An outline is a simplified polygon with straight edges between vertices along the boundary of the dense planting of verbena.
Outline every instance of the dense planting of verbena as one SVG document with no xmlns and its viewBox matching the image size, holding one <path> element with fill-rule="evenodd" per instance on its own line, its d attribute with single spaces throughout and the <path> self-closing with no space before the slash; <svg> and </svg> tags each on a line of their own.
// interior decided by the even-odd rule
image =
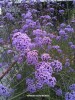
<svg viewBox="0 0 75 100">
<path fill-rule="evenodd" d="M 75 100 L 75 20 L 66 18 L 66 15 L 68 18 L 69 14 L 70 13 L 66 11 L 69 9 L 63 9 L 64 5 L 57 4 L 56 2 L 52 3 L 47 2 L 47 6 L 46 8 L 42 8 L 40 1 L 38 1 L 38 8 L 34 2 L 26 3 L 23 1 L 19 6 L 18 4 L 19 11 L 17 14 L 16 10 L 16 6 L 8 3 L 8 1 L 3 4 L 2 3 L 2 8 L 7 9 L 12 9 L 13 13 L 6 11 L 3 14 L 2 20 L 0 24 L 3 25 L 5 32 L 1 32 L 0 35 L 0 45 L 1 49 L 0 51 L 1 55 L 0 62 L 0 69 L 4 68 L 6 72 L 7 71 L 4 77 L 0 76 L 0 82 L 1 80 L 0 87 L 0 99 L 2 96 L 7 100 L 44 100 L 71 100 Z M 38 97 L 33 98 L 27 97 L 28 94 L 41 95 L 49 95 L 48 97 L 44 97 L 44 98 L 40 97 L 36 98 Z M 7 81 L 5 85 L 4 84 L 2 80 L 5 76 Z M 14 7 L 14 12 L 13 10 Z M 4 74 L 3 72 L 2 75 Z"/>
</svg>

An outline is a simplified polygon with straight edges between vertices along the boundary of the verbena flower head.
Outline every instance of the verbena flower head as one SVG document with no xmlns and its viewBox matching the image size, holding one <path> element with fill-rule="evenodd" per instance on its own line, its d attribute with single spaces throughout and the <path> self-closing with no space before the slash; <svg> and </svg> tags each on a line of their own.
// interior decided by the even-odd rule
<svg viewBox="0 0 75 100">
<path fill-rule="evenodd" d="M 61 40 L 61 36 L 56 36 L 56 40 L 59 41 Z"/>
<path fill-rule="evenodd" d="M 38 63 L 38 51 L 36 50 L 31 50 L 33 51 L 29 51 L 27 54 L 26 61 L 28 64 L 35 65 Z"/>
<path fill-rule="evenodd" d="M 36 85 L 35 84 L 32 84 L 28 85 L 26 90 L 31 93 L 37 92 L 36 91 Z"/>
<path fill-rule="evenodd" d="M 73 42 L 68 42 L 68 43 L 70 46 L 73 45 Z"/>
<path fill-rule="evenodd" d="M 50 12 L 54 12 L 54 8 L 50 8 Z"/>
<path fill-rule="evenodd" d="M 52 48 L 57 50 L 61 48 L 59 47 L 61 46 L 55 45 L 53 46 L 52 47 Z"/>
<path fill-rule="evenodd" d="M 35 67 L 36 67 L 35 76 L 35 77 L 38 81 L 51 87 L 54 87 L 56 83 L 56 79 L 55 78 L 51 76 L 53 72 L 52 67 L 51 68 L 50 63 L 46 62 L 42 62 L 38 63 Z"/>
<path fill-rule="evenodd" d="M 26 84 L 31 85 L 29 84 L 34 84 L 34 80 L 30 78 L 26 78 Z"/>
<path fill-rule="evenodd" d="M 43 71 L 42 67 L 40 71 L 39 68 L 36 72 L 35 70 L 35 77 L 36 79 L 44 84 L 47 83 L 49 77 L 51 77 L 51 74 L 47 71 Z"/>
<path fill-rule="evenodd" d="M 49 22 L 45 25 L 48 26 L 53 27 L 54 25 L 50 22 Z"/>
<path fill-rule="evenodd" d="M 26 19 L 32 19 L 32 14 L 29 10 L 24 17 Z"/>
<path fill-rule="evenodd" d="M 36 37 L 35 36 L 34 41 L 37 47 L 42 47 L 42 41 L 43 43 L 42 39 L 44 38 L 40 37 Z"/>
<path fill-rule="evenodd" d="M 69 90 L 74 91 L 75 91 L 75 84 L 73 84 L 69 86 Z"/>
<path fill-rule="evenodd" d="M 16 76 L 17 80 L 21 80 L 22 76 L 21 74 L 17 74 Z"/>
<path fill-rule="evenodd" d="M 3 85 L 1 83 L 0 85 L 0 95 L 5 97 L 9 97 L 11 93 L 10 94 L 10 89 L 9 89 Z"/>
<path fill-rule="evenodd" d="M 13 53 L 13 50 L 7 50 L 7 54 L 9 54 Z"/>
<path fill-rule="evenodd" d="M 62 91 L 60 88 L 58 89 L 55 90 L 57 96 L 62 96 Z"/>
<path fill-rule="evenodd" d="M 27 78 L 26 81 L 27 89 L 26 90 L 31 93 L 37 92 L 36 91 L 36 85 L 34 84 L 34 80 L 30 78 Z"/>
<path fill-rule="evenodd" d="M 74 33 L 74 29 L 72 28 L 65 28 L 65 32 L 70 33 Z"/>
<path fill-rule="evenodd" d="M 7 18 L 9 20 L 14 20 L 14 18 L 12 14 L 7 12 L 4 18 Z"/>
<path fill-rule="evenodd" d="M 73 45 L 69 46 L 73 49 L 75 49 L 75 45 Z"/>
<path fill-rule="evenodd" d="M 35 65 L 36 70 L 41 71 L 39 72 L 48 71 L 52 76 L 53 70 L 49 62 L 45 62 L 43 61 L 38 63 L 37 63 L 36 67 Z"/>
<path fill-rule="evenodd" d="M 67 34 L 64 30 L 60 30 L 59 33 L 60 36 L 65 36 Z"/>
<path fill-rule="evenodd" d="M 53 87 L 56 85 L 56 81 L 57 82 L 55 77 L 50 76 L 49 78 L 48 76 L 48 81 L 46 82 L 48 86 Z"/>
<path fill-rule="evenodd" d="M 64 10 L 59 10 L 59 14 L 63 15 L 64 14 Z"/>
<path fill-rule="evenodd" d="M 38 36 L 36 37 L 45 36 L 47 34 L 46 31 L 42 31 L 41 29 L 35 29 L 37 30 L 33 30 L 33 35 Z"/>
<path fill-rule="evenodd" d="M 74 91 L 72 92 L 67 92 L 65 95 L 65 100 L 75 100 L 75 92 Z"/>
<path fill-rule="evenodd" d="M 39 81 L 36 81 L 36 89 L 42 89 L 43 87 L 43 83 Z"/>
<path fill-rule="evenodd" d="M 51 59 L 50 55 L 47 53 L 45 53 L 41 55 L 42 62 L 43 61 L 47 61 Z"/>
<path fill-rule="evenodd" d="M 49 45 L 53 42 L 52 41 L 49 37 L 44 36 L 43 40 L 42 41 L 43 45 Z"/>
<path fill-rule="evenodd" d="M 65 28 L 66 26 L 65 22 L 64 24 L 63 22 L 61 25 L 60 23 L 60 28 Z"/>
<path fill-rule="evenodd" d="M 18 33 L 14 33 L 12 39 L 12 43 L 16 48 L 16 49 L 20 51 L 24 51 L 25 49 L 29 48 L 29 43 L 31 43 L 31 39 L 26 35 L 28 34 L 24 34 L 20 32 L 16 32 Z"/>
<path fill-rule="evenodd" d="M 51 65 L 56 73 L 57 72 L 58 72 L 62 70 L 62 63 L 60 61 L 56 60 L 55 59 L 52 63 L 51 61 Z"/>
</svg>

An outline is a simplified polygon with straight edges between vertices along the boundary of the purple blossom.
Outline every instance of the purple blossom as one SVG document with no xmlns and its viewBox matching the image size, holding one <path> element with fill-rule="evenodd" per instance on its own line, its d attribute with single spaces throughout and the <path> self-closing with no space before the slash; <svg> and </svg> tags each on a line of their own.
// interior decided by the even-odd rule
<svg viewBox="0 0 75 100">
<path fill-rule="evenodd" d="M 51 61 L 51 65 L 56 73 L 57 72 L 58 72 L 62 70 L 62 63 L 60 61 L 56 60 L 55 59 L 52 63 Z"/>
<path fill-rule="evenodd" d="M 37 81 L 36 84 L 36 89 L 41 89 L 43 87 L 43 83 L 39 81 Z"/>
<path fill-rule="evenodd" d="M 39 82 L 43 82 L 41 83 L 46 84 L 51 87 L 54 87 L 56 83 L 56 79 L 55 78 L 51 76 L 53 72 L 52 67 L 51 68 L 50 63 L 46 62 L 42 62 L 38 63 L 35 67 L 36 67 L 35 75 L 35 77 Z"/>
<path fill-rule="evenodd" d="M 75 100 L 75 92 L 74 91 L 72 92 L 67 92 L 65 95 L 65 100 Z"/>
<path fill-rule="evenodd" d="M 52 48 L 57 50 L 61 48 L 59 47 L 61 46 L 55 45 L 53 46 L 52 47 Z"/>
<path fill-rule="evenodd" d="M 57 36 L 56 39 L 58 41 L 62 40 L 61 39 L 61 36 Z"/>
<path fill-rule="evenodd" d="M 56 21 L 57 19 L 57 17 L 55 16 L 51 18 L 53 19 L 51 20 Z"/>
<path fill-rule="evenodd" d="M 41 55 L 42 62 L 43 61 L 47 61 L 51 59 L 50 55 L 47 53 L 45 53 Z"/>
<path fill-rule="evenodd" d="M 65 67 L 69 67 L 70 66 L 70 62 L 65 62 Z"/>
<path fill-rule="evenodd" d="M 63 15 L 64 14 L 64 10 L 59 10 L 59 14 Z"/>
<path fill-rule="evenodd" d="M 53 87 L 56 85 L 56 81 L 57 82 L 55 77 L 50 76 L 48 79 L 48 81 L 46 82 L 48 86 Z"/>
<path fill-rule="evenodd" d="M 71 45 L 71 48 L 74 49 L 75 49 L 75 45 Z"/>
<path fill-rule="evenodd" d="M 8 88 L 5 86 L 1 84 L 0 85 L 0 95 L 5 97 L 9 97 L 11 93 L 9 88 Z"/>
<path fill-rule="evenodd" d="M 38 63 L 38 51 L 36 50 L 32 50 L 34 51 L 29 51 L 27 54 L 26 61 L 28 64 L 35 65 Z"/>
<path fill-rule="evenodd" d="M 36 70 L 40 71 L 38 72 L 48 71 L 52 76 L 53 70 L 49 62 L 43 62 L 45 61 L 37 63 L 36 67 L 35 65 Z"/>
<path fill-rule="evenodd" d="M 13 53 L 13 50 L 7 50 L 7 54 L 9 54 Z"/>
<path fill-rule="evenodd" d="M 0 62 L 0 69 L 3 65 L 2 62 L 1 64 Z"/>
<path fill-rule="evenodd" d="M 75 84 L 73 84 L 69 86 L 69 90 L 74 91 L 75 91 Z"/>
<path fill-rule="evenodd" d="M 35 29 L 37 30 L 33 30 L 33 35 L 37 36 L 38 37 L 42 36 L 46 36 L 47 32 L 46 34 L 46 31 L 42 31 L 41 29 Z"/>
<path fill-rule="evenodd" d="M 70 33 L 74 33 L 74 29 L 72 28 L 65 28 L 65 32 Z"/>
<path fill-rule="evenodd" d="M 31 93 L 37 92 L 36 91 L 36 85 L 34 84 L 34 80 L 29 78 L 27 80 L 26 78 L 27 89 L 25 89 Z"/>
<path fill-rule="evenodd" d="M 51 75 L 48 71 L 43 71 L 43 69 L 35 71 L 35 77 L 36 79 L 44 84 L 48 82 L 48 78 L 52 76 Z"/>
<path fill-rule="evenodd" d="M 12 14 L 7 12 L 4 18 L 7 18 L 9 20 L 14 20 L 14 18 Z"/>
<path fill-rule="evenodd" d="M 62 53 L 62 50 L 61 49 L 57 49 L 58 53 Z"/>
<path fill-rule="evenodd" d="M 49 21 L 46 25 L 46 26 L 50 26 L 53 27 L 54 25 L 50 22 Z"/>
<path fill-rule="evenodd" d="M 42 41 L 43 45 L 49 45 L 53 42 L 52 41 L 49 37 L 44 36 L 43 40 Z"/>
<path fill-rule="evenodd" d="M 73 45 L 73 42 L 68 42 L 68 43 L 70 46 Z"/>
<path fill-rule="evenodd" d="M 71 60 L 67 59 L 66 58 L 65 67 L 69 67 L 70 65 L 70 61 Z"/>
<path fill-rule="evenodd" d="M 64 30 L 60 30 L 59 33 L 60 36 L 65 36 L 67 34 Z"/>
<path fill-rule="evenodd" d="M 17 74 L 16 76 L 17 80 L 21 80 L 22 76 L 21 74 Z"/>
<path fill-rule="evenodd" d="M 17 60 L 17 63 L 20 64 L 23 62 L 23 57 L 20 55 Z"/>
<path fill-rule="evenodd" d="M 24 17 L 24 19 L 32 19 L 32 14 L 29 10 Z"/>
<path fill-rule="evenodd" d="M 75 8 L 75 0 L 73 0 L 73 4 Z"/>
<path fill-rule="evenodd" d="M 34 84 L 34 80 L 30 78 L 27 78 L 26 80 L 26 84 Z"/>
<path fill-rule="evenodd" d="M 52 12 L 54 12 L 54 8 L 50 8 L 50 12 L 54 13 Z"/>
<path fill-rule="evenodd" d="M 31 39 L 26 35 L 28 34 L 24 34 L 20 32 L 16 32 L 18 33 L 14 33 L 12 39 L 12 43 L 16 48 L 16 49 L 20 51 L 25 51 L 28 47 L 29 49 L 29 44 L 31 43 Z"/>
<path fill-rule="evenodd" d="M 36 85 L 34 84 L 32 84 L 28 86 L 26 90 L 30 92 L 31 93 L 37 92 L 36 91 Z"/>
<path fill-rule="evenodd" d="M 57 96 L 62 96 L 62 91 L 60 88 L 58 89 L 55 90 Z"/>
<path fill-rule="evenodd" d="M 60 23 L 60 28 L 65 28 L 66 26 L 65 22 L 64 24 L 63 22 L 61 25 Z"/>
<path fill-rule="evenodd" d="M 47 20 L 50 20 L 52 18 L 48 15 L 46 15 L 43 17 Z"/>
</svg>

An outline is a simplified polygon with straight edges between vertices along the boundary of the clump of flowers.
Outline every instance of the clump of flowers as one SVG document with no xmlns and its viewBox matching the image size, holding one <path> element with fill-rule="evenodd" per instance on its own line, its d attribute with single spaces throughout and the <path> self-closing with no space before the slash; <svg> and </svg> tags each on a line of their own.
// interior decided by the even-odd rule
<svg viewBox="0 0 75 100">
<path fill-rule="evenodd" d="M 31 43 L 31 39 L 27 36 L 28 35 L 20 32 L 17 32 L 16 34 L 15 32 L 12 38 L 12 43 L 16 48 L 16 49 L 20 51 L 24 51 L 25 49 L 29 48 L 29 43 Z"/>
<path fill-rule="evenodd" d="M 33 50 L 31 52 L 30 50 L 27 54 L 26 61 L 28 64 L 34 65 L 38 63 L 38 51 L 37 50 Z"/>
<path fill-rule="evenodd" d="M 0 85 L 0 95 L 5 97 L 9 97 L 11 94 L 11 90 L 5 86 L 1 84 Z"/>
</svg>

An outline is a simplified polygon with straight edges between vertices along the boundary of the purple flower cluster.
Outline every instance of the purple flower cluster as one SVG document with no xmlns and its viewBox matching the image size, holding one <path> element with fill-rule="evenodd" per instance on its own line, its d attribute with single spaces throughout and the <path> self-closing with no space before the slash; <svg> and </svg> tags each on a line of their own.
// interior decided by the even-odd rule
<svg viewBox="0 0 75 100">
<path fill-rule="evenodd" d="M 62 63 L 60 61 L 56 60 L 55 59 L 52 63 L 51 61 L 51 65 L 56 73 L 57 72 L 58 72 L 62 70 Z"/>
<path fill-rule="evenodd" d="M 38 62 L 38 51 L 36 50 L 31 50 L 33 51 L 29 51 L 27 54 L 26 60 L 27 64 L 34 65 L 36 65 Z"/>
<path fill-rule="evenodd" d="M 69 90 L 74 91 L 75 91 L 75 84 L 73 84 L 69 86 Z"/>
<path fill-rule="evenodd" d="M 29 78 L 26 79 L 27 89 L 26 90 L 31 93 L 37 92 L 36 91 L 36 85 L 34 84 L 34 80 Z"/>
<path fill-rule="evenodd" d="M 49 37 L 44 36 L 43 41 L 42 39 L 42 44 L 45 45 L 50 45 L 52 41 Z"/>
<path fill-rule="evenodd" d="M 51 87 L 54 87 L 56 85 L 56 81 L 55 77 L 52 77 L 53 70 L 52 67 L 51 67 L 49 62 L 42 62 L 38 63 L 35 67 L 36 69 L 35 73 L 35 77 L 38 81 Z"/>
<path fill-rule="evenodd" d="M 5 14 L 4 18 L 8 18 L 7 19 L 12 21 L 13 19 L 14 21 L 14 18 L 12 14 L 10 13 L 6 13 L 6 16 Z"/>
<path fill-rule="evenodd" d="M 69 67 L 70 65 L 70 61 L 71 60 L 67 59 L 66 58 L 65 67 Z"/>
<path fill-rule="evenodd" d="M 67 92 L 65 95 L 65 100 L 75 100 L 75 92 L 73 91 L 71 92 Z"/>
<path fill-rule="evenodd" d="M 63 15 L 64 14 L 64 10 L 59 10 L 59 14 Z"/>
<path fill-rule="evenodd" d="M 32 14 L 29 10 L 26 14 L 22 14 L 22 17 L 25 19 L 32 19 Z"/>
<path fill-rule="evenodd" d="M 17 80 L 19 80 L 23 77 L 22 76 L 21 74 L 17 74 L 16 77 Z"/>
<path fill-rule="evenodd" d="M 56 88 L 55 92 L 57 96 L 62 96 L 62 92 L 61 88 L 57 89 Z"/>
<path fill-rule="evenodd" d="M 74 33 L 74 29 L 69 25 L 67 25 L 65 29 L 66 34 L 67 33 L 71 33 L 69 34 Z"/>
<path fill-rule="evenodd" d="M 47 53 L 45 53 L 41 55 L 42 62 L 43 61 L 47 61 L 51 59 L 50 55 Z"/>
<path fill-rule="evenodd" d="M 47 32 L 46 34 L 46 31 L 42 31 L 41 29 L 35 29 L 37 30 L 33 30 L 33 35 L 35 35 L 37 37 L 42 37 L 46 36 Z"/>
<path fill-rule="evenodd" d="M 16 49 L 20 51 L 24 51 L 25 49 L 29 48 L 29 44 L 31 43 L 31 39 L 26 35 L 28 34 L 24 34 L 20 32 L 16 32 L 18 33 L 14 33 L 12 39 L 12 43 L 16 48 Z"/>
<path fill-rule="evenodd" d="M 10 90 L 11 89 L 9 89 L 5 86 L 1 84 L 0 85 L 0 95 L 5 97 L 9 97 L 11 93 Z"/>
</svg>

